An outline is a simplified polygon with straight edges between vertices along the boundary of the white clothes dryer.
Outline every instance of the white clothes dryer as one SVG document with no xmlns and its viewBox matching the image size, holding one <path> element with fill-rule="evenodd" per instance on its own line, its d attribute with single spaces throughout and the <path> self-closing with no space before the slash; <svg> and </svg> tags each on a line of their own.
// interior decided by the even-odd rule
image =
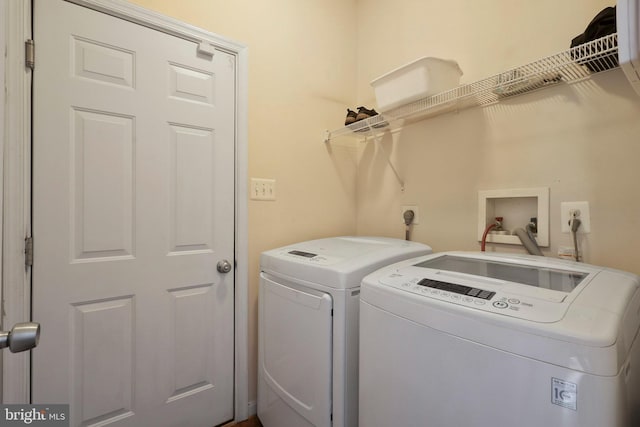
<svg viewBox="0 0 640 427">
<path fill-rule="evenodd" d="M 357 427 L 358 383 L 358 328 L 360 283 L 365 275 L 386 265 L 405 259 L 431 253 L 431 248 L 419 243 L 387 238 L 369 237 L 337 237 L 304 242 L 264 252 L 261 257 L 259 301 L 258 416 L 264 427 Z"/>
<path fill-rule="evenodd" d="M 394 264 L 365 277 L 361 288 L 360 379 L 360 427 L 412 426 L 429 427 L 535 427 L 546 426 L 569 427 L 640 427 L 640 346 L 637 338 L 640 325 L 640 278 L 636 275 L 564 260 L 530 256 L 452 252 L 435 254 Z"/>
</svg>

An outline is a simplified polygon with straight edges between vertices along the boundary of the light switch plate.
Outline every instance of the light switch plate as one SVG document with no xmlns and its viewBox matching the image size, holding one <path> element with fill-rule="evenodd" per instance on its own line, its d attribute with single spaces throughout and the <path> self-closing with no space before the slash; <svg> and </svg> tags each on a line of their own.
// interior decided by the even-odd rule
<svg viewBox="0 0 640 427">
<path fill-rule="evenodd" d="M 253 200 L 270 201 L 276 200 L 276 179 L 251 178 L 250 198 Z"/>
</svg>

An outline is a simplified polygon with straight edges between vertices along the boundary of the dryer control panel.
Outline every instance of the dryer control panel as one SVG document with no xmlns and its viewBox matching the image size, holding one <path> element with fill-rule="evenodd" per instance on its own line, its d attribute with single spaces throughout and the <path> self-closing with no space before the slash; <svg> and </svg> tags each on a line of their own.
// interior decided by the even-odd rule
<svg viewBox="0 0 640 427">
<path fill-rule="evenodd" d="M 335 256 L 302 250 L 296 249 L 285 249 L 279 251 L 278 255 L 283 259 L 287 259 L 298 262 L 322 265 L 330 265 L 338 263 L 345 259 L 342 257 Z"/>
</svg>

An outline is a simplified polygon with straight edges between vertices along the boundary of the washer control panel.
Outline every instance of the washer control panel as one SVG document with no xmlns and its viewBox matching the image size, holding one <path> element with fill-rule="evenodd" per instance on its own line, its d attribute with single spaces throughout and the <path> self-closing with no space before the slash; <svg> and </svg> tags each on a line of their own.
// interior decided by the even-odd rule
<svg viewBox="0 0 640 427">
<path fill-rule="evenodd" d="M 489 291 L 467 286 L 446 282 L 439 281 L 425 278 L 419 281 L 418 285 L 427 287 L 437 289 L 443 292 L 450 292 L 456 294 L 475 297 L 485 300 L 491 300 L 497 293 Z"/>
<path fill-rule="evenodd" d="M 448 303 L 453 303 L 471 308 L 497 313 L 514 317 L 542 322 L 556 322 L 565 310 L 563 303 L 552 303 L 509 293 L 498 289 L 494 286 L 488 285 L 481 287 L 469 280 L 461 280 L 462 284 L 421 277 L 412 277 L 397 272 L 379 278 L 381 284 L 414 294 L 423 298 L 425 297 Z"/>
</svg>

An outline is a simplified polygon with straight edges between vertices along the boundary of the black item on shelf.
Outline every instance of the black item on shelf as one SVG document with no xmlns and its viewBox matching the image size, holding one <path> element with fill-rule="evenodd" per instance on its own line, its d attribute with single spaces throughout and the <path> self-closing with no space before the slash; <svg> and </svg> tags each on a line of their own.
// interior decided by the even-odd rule
<svg viewBox="0 0 640 427">
<path fill-rule="evenodd" d="M 583 33 L 572 39 L 571 48 L 573 48 L 597 39 L 611 34 L 617 32 L 616 21 L 616 6 L 611 7 L 607 7 L 598 13 L 588 25 Z M 588 61 L 580 60 L 581 57 L 588 56 L 592 54 L 590 47 L 585 47 L 584 51 L 580 49 L 572 52 L 572 58 L 576 60 L 579 64 L 584 65 L 592 72 L 602 71 L 608 69 L 618 67 L 618 61 L 617 56 L 606 59 L 595 58 Z"/>
<path fill-rule="evenodd" d="M 365 119 L 378 115 L 378 113 L 374 110 L 376 109 L 368 109 L 363 106 L 359 106 L 361 107 L 358 107 L 357 117 L 357 121 Z"/>
<path fill-rule="evenodd" d="M 357 121 L 357 113 L 354 111 L 350 109 L 347 109 L 347 114 L 345 120 L 345 126 L 347 126 Z"/>
</svg>

